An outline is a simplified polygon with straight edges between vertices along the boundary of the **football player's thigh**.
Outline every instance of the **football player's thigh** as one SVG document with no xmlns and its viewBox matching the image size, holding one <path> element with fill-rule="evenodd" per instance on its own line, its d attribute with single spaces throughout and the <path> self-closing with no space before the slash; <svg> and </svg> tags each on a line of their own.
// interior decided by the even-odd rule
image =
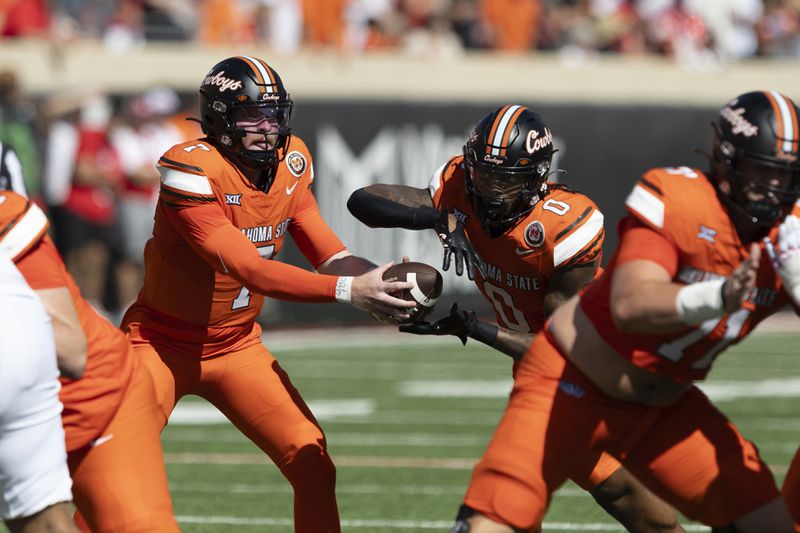
<svg viewBox="0 0 800 533">
<path fill-rule="evenodd" d="M 522 386 L 517 383 L 505 412 L 483 457 L 476 467 L 465 500 L 465 504 L 498 522 L 525 529 L 540 524 L 552 493 L 566 480 L 573 470 L 577 461 L 584 457 L 591 446 L 591 434 L 596 415 L 592 410 L 590 394 L 585 394 L 579 398 L 560 391 L 558 379 L 547 378 L 535 379 L 529 375 Z"/>
<path fill-rule="evenodd" d="M 75 503 L 92 531 L 179 531 L 173 517 L 160 439 L 162 424 L 152 382 L 144 368 L 137 364 L 130 384 L 112 421 L 93 446 L 70 454 L 69 463 L 73 474 Z"/>
<path fill-rule="evenodd" d="M 591 450 L 584 458 L 577 463 L 577 467 L 572 472 L 571 479 L 583 489 L 587 491 L 592 491 L 605 481 L 622 466 L 615 458 L 599 450 Z"/>
<path fill-rule="evenodd" d="M 649 429 L 627 454 L 623 461 L 626 468 L 657 494 L 688 517 L 715 526 L 724 526 L 777 498 L 779 494 L 770 470 L 762 461 L 754 445 L 745 439 L 736 428 L 708 399 L 698 388 L 694 387 L 675 404 L 662 410 Z"/>
<path fill-rule="evenodd" d="M 315 419 L 286 373 L 263 345 L 259 344 L 204 362 L 203 378 L 200 394 L 223 412 L 242 432 L 262 449 L 278 464 L 288 459 L 287 454 L 291 450 L 296 450 L 307 444 L 324 445 L 324 436 Z"/>
<path fill-rule="evenodd" d="M 157 348 L 148 343 L 132 342 L 133 357 L 141 362 L 149 375 L 153 384 L 157 403 L 163 416 L 162 425 L 165 425 L 178 400 L 184 395 L 190 392 L 193 380 L 197 380 L 199 373 L 199 362 L 187 360 L 179 356 L 170 356 L 163 347 Z"/>
</svg>

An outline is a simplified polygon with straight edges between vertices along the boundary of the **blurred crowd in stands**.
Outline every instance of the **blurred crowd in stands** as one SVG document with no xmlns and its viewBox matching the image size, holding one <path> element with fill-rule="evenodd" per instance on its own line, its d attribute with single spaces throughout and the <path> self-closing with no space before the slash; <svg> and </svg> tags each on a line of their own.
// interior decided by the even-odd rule
<svg viewBox="0 0 800 533">
<path fill-rule="evenodd" d="M 0 70 L 0 147 L 14 149 L 22 169 L 25 192 L 48 212 L 51 222 L 51 233 L 70 271 L 87 299 L 112 320 L 118 320 L 120 312 L 136 297 L 142 282 L 144 244 L 151 234 L 153 217 L 160 178 L 155 165 L 161 155 L 174 144 L 202 136 L 199 124 L 184 119 L 197 114 L 194 96 L 183 99 L 169 87 L 154 87 L 140 94 L 111 97 L 98 91 L 45 95 L 34 102 L 21 93 L 15 72 Z"/>
<path fill-rule="evenodd" d="M 0 0 L 0 24 L 3 36 L 44 38 L 60 42 L 85 38 L 101 40 L 110 50 L 122 51 L 154 41 L 188 41 L 242 45 L 264 45 L 275 53 L 290 54 L 302 49 L 329 49 L 342 53 L 383 50 L 402 51 L 419 55 L 455 55 L 471 50 L 490 50 L 519 53 L 547 50 L 562 52 L 571 58 L 582 58 L 599 53 L 671 55 L 693 67 L 701 68 L 733 60 L 757 56 L 800 56 L 800 0 Z"/>
</svg>

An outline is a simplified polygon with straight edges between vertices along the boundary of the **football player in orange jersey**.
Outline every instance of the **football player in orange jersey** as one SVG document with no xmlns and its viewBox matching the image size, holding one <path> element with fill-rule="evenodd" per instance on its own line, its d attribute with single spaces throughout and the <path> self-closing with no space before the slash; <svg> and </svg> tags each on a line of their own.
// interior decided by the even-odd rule
<svg viewBox="0 0 800 533">
<path fill-rule="evenodd" d="M 690 518 L 724 531 L 789 533 L 794 530 L 787 507 L 758 451 L 692 382 L 704 379 L 718 353 L 747 335 L 757 323 L 789 302 L 800 305 L 800 225 L 795 218 L 800 212 L 800 159 L 797 105 L 777 92 L 761 91 L 740 95 L 723 107 L 714 123 L 714 139 L 710 173 L 689 167 L 659 168 L 646 172 L 625 201 L 630 215 L 620 223 L 621 242 L 604 275 L 557 309 L 521 360 L 506 411 L 481 461 L 476 466 L 456 525 L 455 532 L 500 533 L 535 530 L 541 523 L 551 495 L 570 475 L 575 461 L 597 448 L 613 455 L 648 488 Z M 761 259 L 763 247 L 769 251 L 777 241 L 774 263 Z"/>
<path fill-rule="evenodd" d="M 0 191 L 0 252 L 12 260 L 42 301 L 52 321 L 56 351 L 62 376 L 60 398 L 64 406 L 62 418 L 66 440 L 67 462 L 73 482 L 74 501 L 79 513 L 76 520 L 83 530 L 97 532 L 180 531 L 173 517 L 160 440 L 161 423 L 152 382 L 145 368 L 135 356 L 125 335 L 94 310 L 82 296 L 47 234 L 48 221 L 43 212 L 27 198 L 11 191 Z"/>
<path fill-rule="evenodd" d="M 424 322 L 400 326 L 401 331 L 429 335 L 456 335 L 465 345 L 468 337 L 484 343 L 512 357 L 516 365 L 553 310 L 594 279 L 599 270 L 604 234 L 602 213 L 588 197 L 548 180 L 554 151 L 551 132 L 538 114 L 521 105 L 504 105 L 480 120 L 470 133 L 461 156 L 452 157 L 434 173 L 427 189 L 396 185 L 377 184 L 355 191 L 347 204 L 352 214 L 370 227 L 401 227 L 411 229 L 435 229 L 445 248 L 443 269 L 448 270 L 453 257 L 459 276 L 464 270 L 495 309 L 497 325 L 477 320 L 475 312 L 452 307 L 450 315 L 433 323 Z M 611 457 L 594 451 L 572 472 L 572 478 L 590 494 L 631 532 L 682 531 L 674 510 L 655 497 Z"/>
<path fill-rule="evenodd" d="M 277 72 L 261 59 L 240 55 L 220 62 L 207 74 L 200 87 L 200 121 L 206 137 L 174 146 L 158 162 L 161 184 L 152 237 L 145 246 L 145 283 L 136 301 L 127 311 L 122 325 L 153 377 L 165 424 L 179 398 L 189 393 L 202 396 L 218 408 L 275 462 L 295 490 L 295 531 L 311 533 L 339 532 L 340 528 L 335 493 L 335 469 L 327 450 L 325 435 L 285 372 L 261 341 L 261 327 L 255 322 L 266 296 L 293 301 L 349 303 L 385 319 L 408 317 L 408 309 L 415 304 L 389 295 L 390 291 L 412 288 L 411 282 L 383 282 L 382 275 L 390 264 L 377 268 L 365 259 L 351 255 L 322 218 L 311 188 L 315 170 L 304 142 L 290 131 L 291 100 Z M 289 233 L 317 273 L 275 261 Z"/>
</svg>

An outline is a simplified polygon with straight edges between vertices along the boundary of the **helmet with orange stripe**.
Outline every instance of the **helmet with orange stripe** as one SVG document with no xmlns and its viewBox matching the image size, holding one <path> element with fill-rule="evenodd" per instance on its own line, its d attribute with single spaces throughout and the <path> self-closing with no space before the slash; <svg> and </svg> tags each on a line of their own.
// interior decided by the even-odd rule
<svg viewBox="0 0 800 533">
<path fill-rule="evenodd" d="M 505 105 L 481 119 L 472 130 L 463 149 L 466 173 L 467 192 L 486 232 L 493 237 L 504 232 L 530 211 L 539 200 L 547 194 L 547 180 L 554 151 L 552 134 L 539 115 L 523 106 L 515 105 Z"/>
<path fill-rule="evenodd" d="M 757 239 L 786 216 L 800 195 L 800 134 L 798 120 L 800 113 L 796 104 L 786 96 L 772 91 L 758 91 L 740 95 L 724 105 L 714 123 L 714 142 L 712 158 L 713 178 L 722 199 L 741 237 L 745 242 Z"/>
<path fill-rule="evenodd" d="M 283 159 L 291 132 L 290 122 L 293 103 L 277 72 L 261 59 L 248 56 L 235 56 L 217 63 L 206 76 L 200 86 L 200 122 L 204 133 L 224 154 L 238 164 L 250 169 L 263 170 L 256 185 L 267 191 L 272 180 L 276 166 Z"/>
</svg>

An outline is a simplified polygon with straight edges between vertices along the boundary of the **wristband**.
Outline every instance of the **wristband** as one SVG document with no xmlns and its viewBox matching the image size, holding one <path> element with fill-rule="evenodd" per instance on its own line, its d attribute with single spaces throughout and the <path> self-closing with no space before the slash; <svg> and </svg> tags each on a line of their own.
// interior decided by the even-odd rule
<svg viewBox="0 0 800 533">
<path fill-rule="evenodd" d="M 689 325 L 699 324 L 709 319 L 719 317 L 724 314 L 724 303 L 722 291 L 725 279 L 695 283 L 682 287 L 678 292 L 676 300 L 677 311 L 685 323 Z"/>
<path fill-rule="evenodd" d="M 499 327 L 495 324 L 476 320 L 470 329 L 468 336 L 473 339 L 488 345 L 492 346 L 495 341 L 499 331 Z"/>
<path fill-rule="evenodd" d="M 352 290 L 353 276 L 340 276 L 337 280 L 335 290 L 335 298 L 338 303 L 351 303 L 352 299 Z"/>
</svg>

